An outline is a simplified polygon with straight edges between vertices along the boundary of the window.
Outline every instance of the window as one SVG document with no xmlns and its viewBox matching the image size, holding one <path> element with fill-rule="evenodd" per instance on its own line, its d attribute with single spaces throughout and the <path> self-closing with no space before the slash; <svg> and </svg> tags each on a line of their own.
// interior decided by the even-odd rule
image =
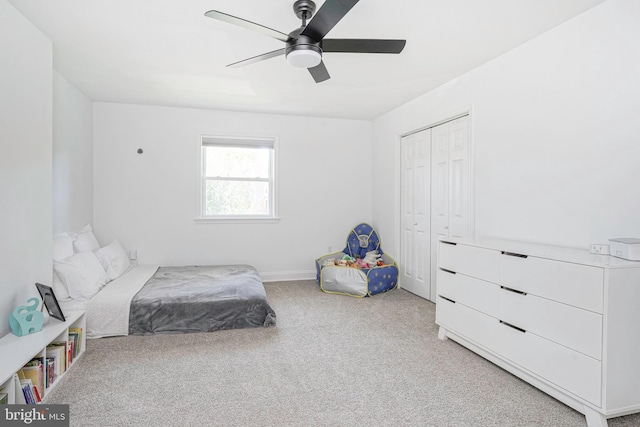
<svg viewBox="0 0 640 427">
<path fill-rule="evenodd" d="M 204 136 L 202 140 L 202 194 L 201 217 L 207 219 L 275 219 L 275 140 L 271 138 L 246 138 L 212 137 Z"/>
</svg>

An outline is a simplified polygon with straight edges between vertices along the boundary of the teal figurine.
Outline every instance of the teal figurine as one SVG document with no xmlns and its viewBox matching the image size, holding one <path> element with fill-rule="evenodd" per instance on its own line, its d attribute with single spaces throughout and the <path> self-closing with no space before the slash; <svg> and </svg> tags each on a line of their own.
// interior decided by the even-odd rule
<svg viewBox="0 0 640 427">
<path fill-rule="evenodd" d="M 13 334 L 17 336 L 22 336 L 37 332 L 42 330 L 44 322 L 44 317 L 43 313 L 36 310 L 40 302 L 38 298 L 30 298 L 27 302 L 32 305 L 24 306 L 19 306 L 9 315 L 9 323 Z"/>
</svg>

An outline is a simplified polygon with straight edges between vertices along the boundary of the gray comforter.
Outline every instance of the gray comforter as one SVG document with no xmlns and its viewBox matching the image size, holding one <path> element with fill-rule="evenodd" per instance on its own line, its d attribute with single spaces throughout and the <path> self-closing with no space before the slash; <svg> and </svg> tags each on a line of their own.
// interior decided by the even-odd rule
<svg viewBox="0 0 640 427">
<path fill-rule="evenodd" d="M 129 321 L 129 333 L 139 335 L 215 331 L 215 330 L 265 326 L 275 324 L 276 315 L 267 300 L 265 290 L 257 271 L 250 265 L 228 265 L 218 266 L 161 267 L 134 297 L 131 303 Z"/>
</svg>

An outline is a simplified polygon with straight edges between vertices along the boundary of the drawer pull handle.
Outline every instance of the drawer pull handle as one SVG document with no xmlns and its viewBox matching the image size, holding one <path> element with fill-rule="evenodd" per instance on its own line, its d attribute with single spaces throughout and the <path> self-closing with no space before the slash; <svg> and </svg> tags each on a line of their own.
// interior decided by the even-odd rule
<svg viewBox="0 0 640 427">
<path fill-rule="evenodd" d="M 518 294 L 525 296 L 528 294 L 525 292 L 514 289 L 507 287 L 503 286 L 499 286 L 501 287 L 501 289 Z"/>
<path fill-rule="evenodd" d="M 445 300 L 455 304 L 456 302 L 453 300 L 448 298 L 441 295 L 440 294 L 440 298 L 444 299 Z"/>
<path fill-rule="evenodd" d="M 512 252 L 502 251 L 500 252 L 504 255 L 516 257 L 521 258 L 528 258 L 528 255 L 520 254 Z"/>
<path fill-rule="evenodd" d="M 501 320 L 499 322 L 504 325 L 514 329 L 520 332 L 525 333 L 526 333 L 526 330 L 513 325 L 509 323 L 505 322 Z"/>
<path fill-rule="evenodd" d="M 442 268 L 440 268 L 441 271 L 446 272 L 452 274 L 456 274 L 456 272 L 446 269 Z"/>
<path fill-rule="evenodd" d="M 440 240 L 441 243 L 451 245 L 457 245 L 457 243 L 447 241 L 443 240 Z"/>
</svg>

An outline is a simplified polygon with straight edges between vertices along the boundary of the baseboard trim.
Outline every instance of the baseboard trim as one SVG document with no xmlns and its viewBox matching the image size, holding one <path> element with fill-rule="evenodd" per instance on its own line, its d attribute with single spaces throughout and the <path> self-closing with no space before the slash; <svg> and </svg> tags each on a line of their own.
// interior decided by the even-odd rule
<svg viewBox="0 0 640 427">
<path fill-rule="evenodd" d="M 269 272 L 260 272 L 260 275 L 264 283 L 265 282 L 284 281 L 307 280 L 316 280 L 316 271 L 312 270 L 308 270 L 306 271 L 291 271 Z"/>
</svg>

